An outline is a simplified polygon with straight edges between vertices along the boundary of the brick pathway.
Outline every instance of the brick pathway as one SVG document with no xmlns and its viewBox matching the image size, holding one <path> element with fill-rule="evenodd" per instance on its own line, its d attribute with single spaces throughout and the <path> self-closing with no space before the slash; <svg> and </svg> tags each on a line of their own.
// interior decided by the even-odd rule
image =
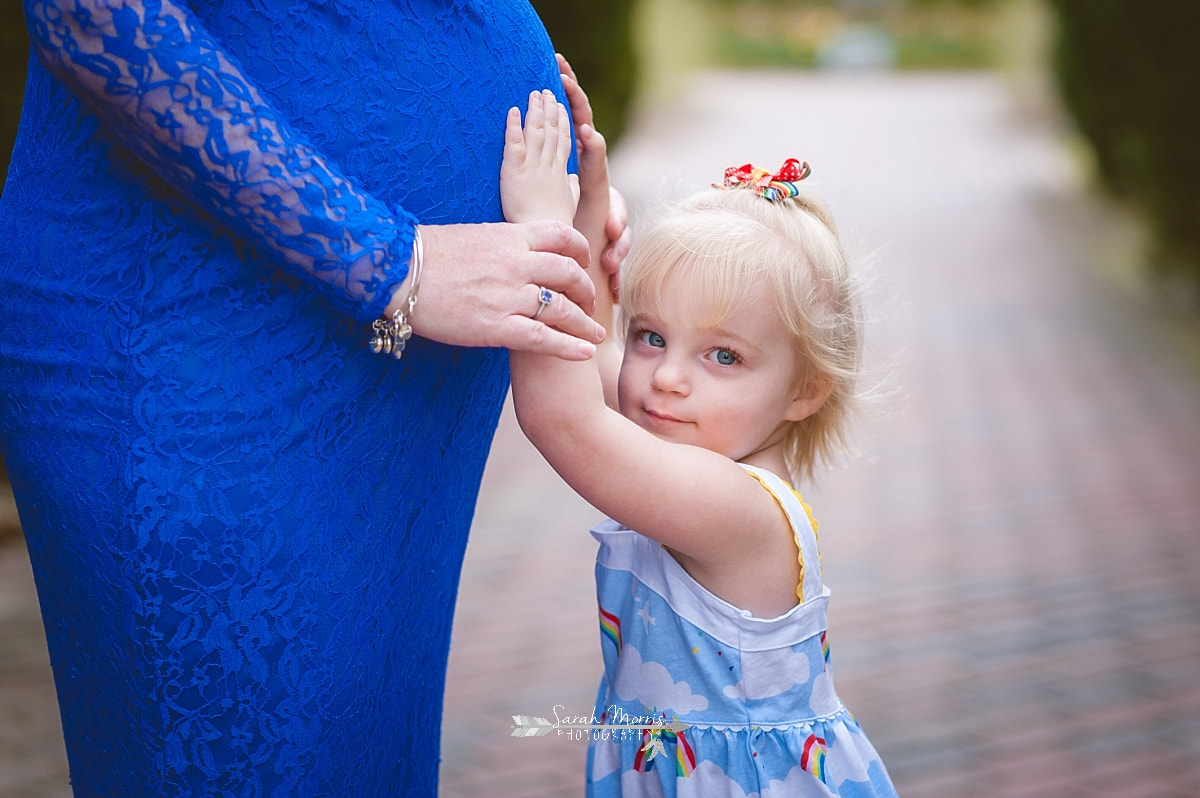
<svg viewBox="0 0 1200 798">
<path fill-rule="evenodd" d="M 793 154 L 812 162 L 816 187 L 831 200 L 853 254 L 876 262 L 886 322 L 876 329 L 874 358 L 899 392 L 863 442 L 867 457 L 805 491 L 821 520 L 826 578 L 832 586 L 831 633 L 839 690 L 877 744 L 905 798 L 1040 796 L 1186 796 L 1200 794 L 1200 471 L 1200 381 L 1185 362 L 1172 328 L 1148 303 L 1096 276 L 1135 255 L 1123 226 L 1086 199 L 1078 174 L 1050 132 L 1014 109 L 1001 82 L 984 76 L 813 76 L 758 73 L 752 80 L 712 74 L 638 122 L 613 162 L 617 182 L 638 205 L 677 185 L 702 186 L 731 164 L 751 160 L 769 165 Z M 584 744 L 560 738 L 509 738 L 511 714 L 590 713 L 599 666 L 588 528 L 597 516 L 548 471 L 506 414 L 488 471 L 462 579 L 444 717 L 442 798 L 581 795 Z M 45 798 L 65 794 L 65 772 L 23 552 L 0 547 L 0 795 Z"/>
<path fill-rule="evenodd" d="M 1077 171 L 1050 131 L 1020 114 L 999 80 L 977 76 L 820 78 L 781 74 L 742 78 L 708 75 L 672 104 L 641 118 L 614 161 L 615 181 L 639 204 L 678 184 L 697 189 L 746 159 L 771 166 L 792 154 L 810 161 L 818 189 L 830 199 L 852 251 L 875 261 L 887 323 L 876 331 L 875 363 L 892 369 L 891 416 L 862 441 L 870 459 L 835 472 L 805 492 L 821 520 L 826 577 L 832 586 L 831 633 L 839 689 L 881 751 L 904 797 L 1200 796 L 1200 382 L 1186 366 L 1168 324 L 1097 276 L 1136 251 L 1123 227 L 1086 199 Z M 580 796 L 583 744 L 560 738 L 507 738 L 511 714 L 550 714 L 555 703 L 575 714 L 590 713 L 598 670 L 598 635 L 589 579 L 594 547 L 584 530 L 594 518 L 530 452 L 509 416 L 502 427 L 468 551 L 450 666 L 443 749 L 443 796 Z"/>
</svg>

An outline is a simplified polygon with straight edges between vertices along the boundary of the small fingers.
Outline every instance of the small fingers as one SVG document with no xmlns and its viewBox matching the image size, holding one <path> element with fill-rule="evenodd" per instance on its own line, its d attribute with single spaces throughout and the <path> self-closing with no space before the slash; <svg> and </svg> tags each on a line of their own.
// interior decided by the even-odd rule
<svg viewBox="0 0 1200 798">
<path fill-rule="evenodd" d="M 609 215 L 606 221 L 605 230 L 607 237 L 611 240 L 618 239 L 629 230 L 628 223 L 628 206 L 623 196 L 619 190 L 609 185 Z"/>
<path fill-rule="evenodd" d="M 577 80 L 573 69 L 565 56 L 560 53 L 556 53 L 555 55 L 557 63 L 561 73 L 567 76 L 573 80 Z"/>
<path fill-rule="evenodd" d="M 618 274 L 630 250 L 632 241 L 632 231 L 627 227 L 617 239 L 609 241 L 601 255 L 601 267 L 605 273 L 612 275 Z"/>
<path fill-rule="evenodd" d="M 594 112 L 590 104 L 590 99 L 578 82 L 574 78 L 564 81 L 564 88 L 573 113 L 577 117 L 579 124 L 594 124 Z"/>
<path fill-rule="evenodd" d="M 540 151 L 544 145 L 545 139 L 545 118 L 544 103 L 541 92 L 535 91 L 530 94 L 525 120 L 523 136 L 526 148 L 530 151 Z"/>
<path fill-rule="evenodd" d="M 561 134 L 565 126 L 560 118 L 560 111 L 561 107 L 554 95 L 548 90 L 543 90 L 541 96 L 542 108 L 545 130 L 545 138 L 543 142 L 543 155 L 552 163 L 560 147 Z M 562 115 L 565 119 L 565 109 Z"/>
<path fill-rule="evenodd" d="M 603 164 L 607 156 L 607 148 L 606 141 L 602 134 L 589 124 L 584 124 L 579 127 L 579 134 L 582 157 L 598 164 Z"/>
<path fill-rule="evenodd" d="M 620 305 L 621 287 L 620 270 L 610 274 L 608 287 L 612 301 L 615 305 Z"/>
<path fill-rule="evenodd" d="M 609 178 L 606 144 L 601 134 L 589 125 L 583 125 L 578 128 L 579 154 L 579 173 L 584 192 L 595 192 L 599 194 L 608 190 Z"/>
<path fill-rule="evenodd" d="M 570 155 L 571 148 L 570 121 L 565 106 L 556 102 L 557 118 L 556 158 L 558 163 L 562 163 L 565 167 Z"/>
<path fill-rule="evenodd" d="M 587 95 L 583 90 L 573 69 L 562 54 L 556 54 L 562 80 L 572 115 L 577 125 L 586 124 L 593 124 L 593 113 Z"/>
<path fill-rule="evenodd" d="M 514 107 L 509 110 L 506 121 L 503 158 L 518 163 L 524 161 L 525 147 L 525 142 L 521 124 L 521 114 L 519 108 Z"/>
<path fill-rule="evenodd" d="M 604 272 L 612 276 L 613 290 L 615 296 L 620 269 L 631 248 L 633 236 L 631 228 L 628 223 L 628 210 L 623 196 L 616 188 L 609 186 L 609 213 L 605 223 L 605 236 L 608 242 L 601 254 L 601 267 Z"/>
</svg>

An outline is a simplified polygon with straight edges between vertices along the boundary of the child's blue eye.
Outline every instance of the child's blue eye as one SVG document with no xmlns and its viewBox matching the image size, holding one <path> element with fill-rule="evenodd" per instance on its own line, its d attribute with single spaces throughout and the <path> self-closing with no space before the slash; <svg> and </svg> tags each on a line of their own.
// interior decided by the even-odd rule
<svg viewBox="0 0 1200 798">
<path fill-rule="evenodd" d="M 644 330 L 639 333 L 639 337 L 642 342 L 652 347 L 661 348 L 665 346 L 665 341 L 662 336 L 655 332 L 648 330 Z"/>
<path fill-rule="evenodd" d="M 731 349 L 712 349 L 708 354 L 708 359 L 713 361 L 717 366 L 735 366 L 742 362 L 742 358 L 735 352 Z"/>
<path fill-rule="evenodd" d="M 739 361 L 739 356 L 734 352 L 727 349 L 717 349 L 712 352 L 711 356 L 714 361 L 721 365 L 727 366 L 736 365 Z"/>
</svg>

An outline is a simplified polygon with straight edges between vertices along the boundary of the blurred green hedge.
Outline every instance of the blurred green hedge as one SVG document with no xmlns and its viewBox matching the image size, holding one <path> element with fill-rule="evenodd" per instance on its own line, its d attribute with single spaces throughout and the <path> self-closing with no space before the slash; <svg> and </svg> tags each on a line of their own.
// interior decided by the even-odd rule
<svg viewBox="0 0 1200 798">
<path fill-rule="evenodd" d="M 0 189 L 3 186 L 19 120 L 28 58 L 28 44 L 21 4 L 11 0 L 0 4 Z"/>
<path fill-rule="evenodd" d="M 1048 0 L 1057 13 L 1058 33 L 1055 66 L 1063 98 L 1093 150 L 1101 182 L 1113 193 L 1132 202 L 1146 217 L 1156 240 L 1153 261 L 1162 272 L 1185 275 L 1200 286 L 1200 92 L 1197 87 L 1200 70 L 1200 49 L 1195 41 L 1200 33 L 1200 3 L 1190 0 Z"/>
<path fill-rule="evenodd" d="M 637 73 L 637 62 L 633 37 L 632 18 L 636 0 L 609 0 L 603 3 L 592 0 L 532 0 L 550 35 L 556 50 L 564 55 L 571 64 L 588 96 L 594 111 L 597 126 L 611 148 L 625 131 L 628 107 L 634 92 Z"/>
</svg>

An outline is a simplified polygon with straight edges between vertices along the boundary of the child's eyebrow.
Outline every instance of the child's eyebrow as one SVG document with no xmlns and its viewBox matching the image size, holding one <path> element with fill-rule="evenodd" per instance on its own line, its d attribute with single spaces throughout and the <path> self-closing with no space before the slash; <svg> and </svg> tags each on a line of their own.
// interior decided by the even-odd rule
<svg viewBox="0 0 1200 798">
<path fill-rule="evenodd" d="M 743 336 L 724 327 L 717 325 L 705 329 L 705 331 L 720 337 L 730 338 L 737 342 L 742 346 L 748 349 L 752 349 L 757 351 L 759 347 L 753 342 Z"/>
<path fill-rule="evenodd" d="M 626 323 L 629 325 L 642 325 L 657 326 L 662 324 L 661 319 L 650 314 L 645 313 L 629 314 Z"/>
</svg>

